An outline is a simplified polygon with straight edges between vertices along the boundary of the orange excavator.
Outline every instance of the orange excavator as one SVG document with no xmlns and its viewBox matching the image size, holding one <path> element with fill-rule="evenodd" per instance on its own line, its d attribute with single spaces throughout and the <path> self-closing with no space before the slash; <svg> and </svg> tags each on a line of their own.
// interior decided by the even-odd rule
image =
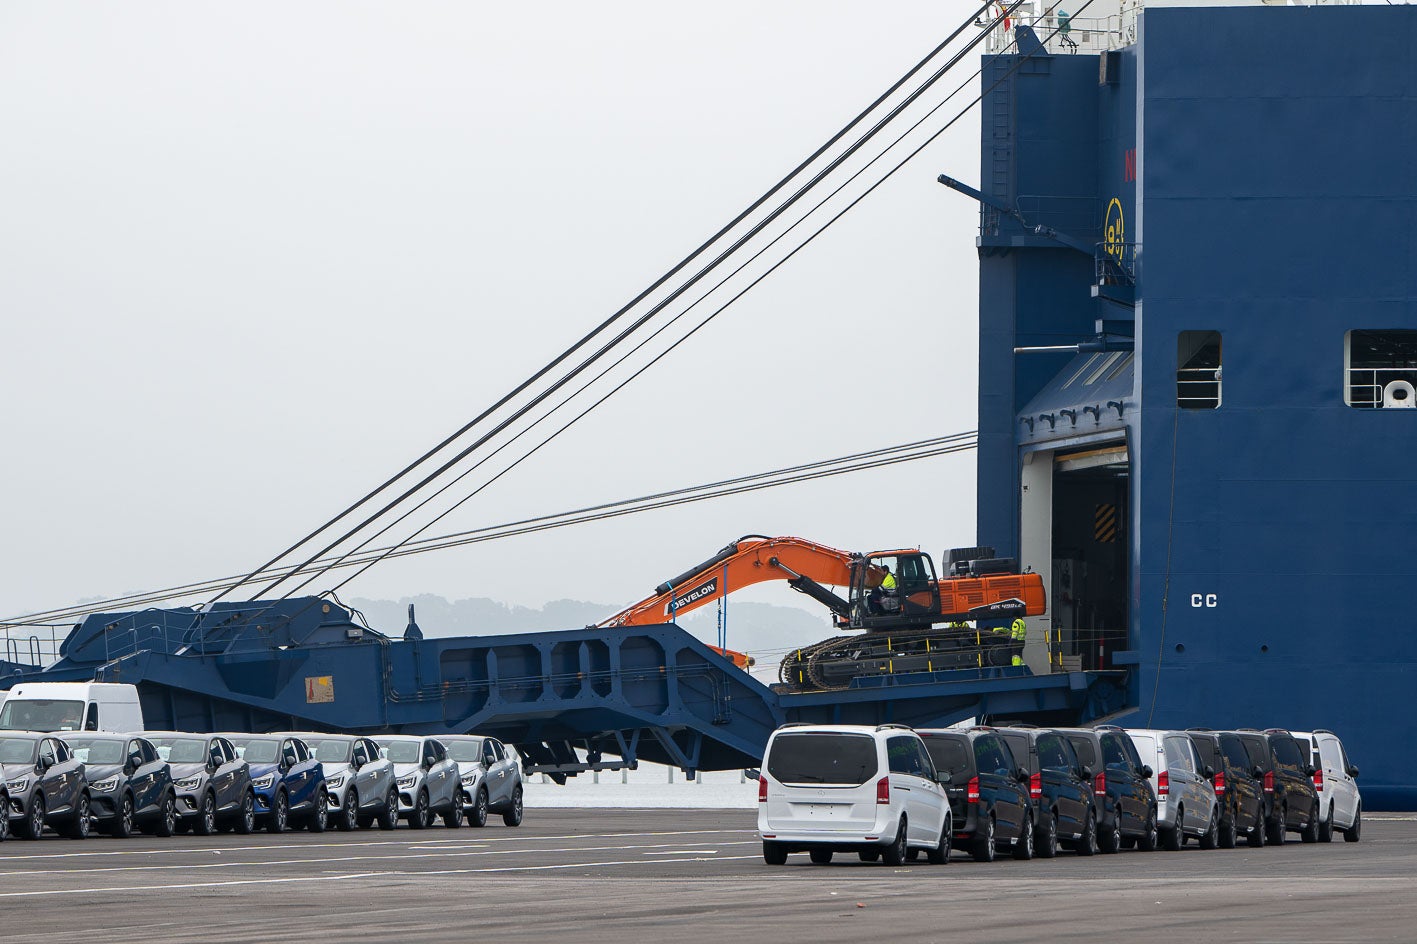
<svg viewBox="0 0 1417 944">
<path fill-rule="evenodd" d="M 840 630 L 863 630 L 867 633 L 834 637 L 791 652 L 779 666 L 782 683 L 801 688 L 843 688 L 856 676 L 881 672 L 932 671 L 983 665 L 1007 665 L 1011 660 L 1006 638 L 962 625 L 962 621 L 1007 622 L 1019 616 L 1041 616 L 1047 603 L 1040 575 L 1018 572 L 1014 560 L 995 557 L 992 547 L 958 548 L 949 551 L 946 576 L 937 577 L 931 557 L 918 549 L 886 550 L 857 555 L 800 538 L 747 535 L 723 548 L 718 554 L 656 587 L 654 594 L 599 624 L 604 627 L 633 626 L 668 622 L 741 588 L 768 580 L 781 580 L 827 607 Z M 742 668 L 752 663 L 744 654 L 720 649 Z M 833 588 L 846 588 L 847 597 L 840 596 Z"/>
</svg>

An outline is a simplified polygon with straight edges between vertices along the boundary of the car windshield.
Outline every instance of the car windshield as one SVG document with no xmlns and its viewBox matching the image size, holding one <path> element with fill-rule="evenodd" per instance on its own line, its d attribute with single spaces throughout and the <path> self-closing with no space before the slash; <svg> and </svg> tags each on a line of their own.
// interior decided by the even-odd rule
<svg viewBox="0 0 1417 944">
<path fill-rule="evenodd" d="M 36 731 L 76 731 L 81 729 L 84 703 L 78 701 L 19 698 L 6 702 L 0 710 L 0 729 Z"/>
<path fill-rule="evenodd" d="M 160 759 L 166 762 L 179 764 L 190 763 L 206 763 L 207 757 L 207 740 L 192 738 L 152 738 L 151 742 L 156 749 Z"/>
<path fill-rule="evenodd" d="M 232 739 L 238 758 L 244 759 L 249 763 L 275 763 L 279 755 L 280 741 L 256 739 Z"/>
<path fill-rule="evenodd" d="M 868 735 L 840 733 L 803 733 L 781 735 L 774 739 L 767 765 L 768 772 L 781 783 L 815 783 L 855 785 L 864 783 L 877 772 L 876 741 Z"/>
<path fill-rule="evenodd" d="M 340 739 L 325 739 L 308 742 L 317 760 L 326 763 L 347 763 L 351 757 L 353 742 Z"/>
<path fill-rule="evenodd" d="M 76 760 L 86 764 L 121 764 L 124 760 L 125 742 L 108 739 L 84 738 L 70 738 L 66 742 L 73 752 Z"/>
<path fill-rule="evenodd" d="M 481 739 L 466 741 L 453 741 L 448 746 L 449 755 L 455 760 L 461 762 L 477 762 L 481 760 L 483 743 Z"/>
<path fill-rule="evenodd" d="M 16 738 L 0 738 L 0 764 L 32 764 L 36 761 L 39 741 L 35 740 Z"/>
<path fill-rule="evenodd" d="M 381 755 L 394 763 L 406 764 L 419 763 L 421 758 L 419 742 L 415 741 L 379 741 Z"/>
<path fill-rule="evenodd" d="M 965 737 L 938 736 L 924 735 L 923 737 L 927 750 L 939 772 L 954 775 L 969 772 L 972 766 L 970 762 L 971 754 Z"/>
</svg>

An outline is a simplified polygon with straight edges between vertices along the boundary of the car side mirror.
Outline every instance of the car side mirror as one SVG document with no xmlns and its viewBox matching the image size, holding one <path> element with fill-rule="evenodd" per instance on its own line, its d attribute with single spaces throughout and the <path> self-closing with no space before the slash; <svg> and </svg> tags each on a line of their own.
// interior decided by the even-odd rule
<svg viewBox="0 0 1417 944">
<path fill-rule="evenodd" d="M 1092 777 L 1092 770 L 1090 766 L 1083 765 L 1078 768 L 1078 773 L 1081 778 L 1085 780 L 1090 780 Z"/>
<path fill-rule="evenodd" d="M 1305 776 L 1312 777 L 1315 773 L 1315 768 L 1310 765 L 1305 765 L 1303 769 Z"/>
<path fill-rule="evenodd" d="M 1148 765 L 1143 765 L 1140 770 L 1141 776 L 1150 779 L 1155 773 L 1153 769 Z"/>
<path fill-rule="evenodd" d="M 434 761 L 431 757 L 424 757 L 421 765 L 422 769 L 426 770 L 430 770 L 433 765 Z"/>
<path fill-rule="evenodd" d="M 40 774 L 47 772 L 54 762 L 49 758 L 41 756 L 36 763 L 36 769 Z"/>
<path fill-rule="evenodd" d="M 1346 770 L 1346 772 L 1349 777 L 1356 778 L 1359 776 L 1359 768 L 1355 766 L 1350 766 Z"/>
<path fill-rule="evenodd" d="M 357 771 L 361 769 L 365 762 L 357 758 L 353 758 L 351 762 L 351 769 Z"/>
<path fill-rule="evenodd" d="M 1203 776 L 1207 779 L 1213 778 L 1215 774 L 1214 768 L 1207 764 L 1203 769 Z"/>
<path fill-rule="evenodd" d="M 1019 783 L 1027 784 L 1031 779 L 1029 771 L 1025 768 L 1020 767 L 1015 772 L 1015 777 Z"/>
<path fill-rule="evenodd" d="M 1252 771 L 1253 778 L 1262 779 L 1265 772 L 1262 766 L 1258 765 L 1255 765 Z"/>
</svg>

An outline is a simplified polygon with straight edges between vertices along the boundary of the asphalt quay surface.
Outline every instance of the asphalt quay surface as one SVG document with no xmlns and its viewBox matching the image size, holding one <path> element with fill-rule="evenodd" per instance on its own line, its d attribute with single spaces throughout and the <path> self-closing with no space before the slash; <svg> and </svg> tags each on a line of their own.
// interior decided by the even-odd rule
<svg viewBox="0 0 1417 944">
<path fill-rule="evenodd" d="M 762 863 L 753 811 L 556 809 L 529 811 L 521 828 L 507 828 L 494 816 L 486 828 L 269 834 L 204 837 L 15 841 L 0 844 L 0 940 L 8 944 L 101 940 L 106 944 L 164 941 L 264 942 L 338 933 L 340 941 L 454 941 L 563 933 L 591 943 L 767 933 L 782 941 L 855 942 L 889 933 L 918 941 L 1094 941 L 1099 933 L 1199 941 L 1417 941 L 1417 816 L 1368 817 L 1362 842 L 1303 845 L 1294 837 L 1281 848 L 1161 852 L 1082 858 L 1064 851 L 1055 860 L 978 864 L 957 852 L 948 866 L 864 864 L 840 853 L 829 867 L 812 865 L 804 854 L 775 869 Z"/>
</svg>

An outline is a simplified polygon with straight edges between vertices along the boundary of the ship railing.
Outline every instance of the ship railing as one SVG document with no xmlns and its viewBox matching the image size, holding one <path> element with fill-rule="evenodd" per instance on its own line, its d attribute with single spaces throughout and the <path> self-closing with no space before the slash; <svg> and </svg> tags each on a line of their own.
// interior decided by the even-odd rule
<svg viewBox="0 0 1417 944">
<path fill-rule="evenodd" d="M 1136 42 L 1136 10 L 1142 5 L 1137 2 L 1129 13 L 1125 3 L 1120 13 L 1099 17 L 1059 17 L 1060 4 L 1026 0 L 1008 18 L 1007 28 L 997 28 L 990 33 L 985 44 L 987 51 L 992 54 L 1016 52 L 1014 28 L 1019 25 L 1031 26 L 1050 54 L 1094 54 L 1119 48 Z M 996 7 L 994 11 L 995 20 L 1003 9 Z"/>
<path fill-rule="evenodd" d="M 1112 654 L 1130 649 L 1129 634 L 1127 628 L 1101 627 L 1060 627 L 1050 626 L 1043 630 L 1049 669 L 1052 673 L 1083 671 L 1103 671 L 1117 668 L 1112 661 Z"/>
<path fill-rule="evenodd" d="M 1096 243 L 1094 254 L 1096 285 L 1134 285 L 1136 281 L 1136 262 L 1139 254 L 1140 244 L 1114 241 Z"/>
<path fill-rule="evenodd" d="M 1417 386 L 1417 366 L 1400 367 L 1370 368 L 1348 368 L 1347 401 L 1350 406 L 1360 408 L 1379 408 L 1384 406 L 1386 388 L 1395 381 L 1402 381 Z M 1406 402 L 1411 403 L 1410 395 Z"/>
<path fill-rule="evenodd" d="M 13 664 L 40 667 L 48 666 L 58 660 L 60 647 L 72 628 L 69 624 L 46 624 L 39 625 L 27 624 L 0 624 L 0 637 L 4 646 L 3 660 Z"/>
<path fill-rule="evenodd" d="M 1184 368 L 1177 369 L 1177 406 L 1183 409 L 1215 409 L 1219 407 L 1221 398 L 1221 367 L 1210 367 Z"/>
</svg>

